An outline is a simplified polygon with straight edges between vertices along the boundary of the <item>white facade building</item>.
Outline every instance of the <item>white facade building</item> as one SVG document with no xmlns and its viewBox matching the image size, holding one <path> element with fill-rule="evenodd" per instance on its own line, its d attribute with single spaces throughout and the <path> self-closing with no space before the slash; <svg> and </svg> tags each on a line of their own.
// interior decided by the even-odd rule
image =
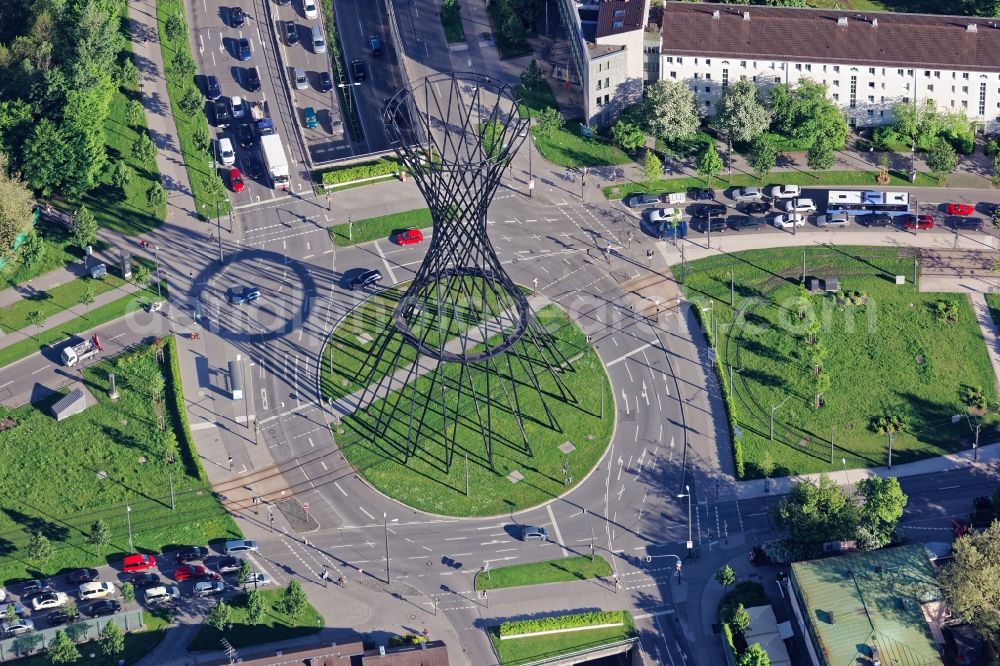
<svg viewBox="0 0 1000 666">
<path fill-rule="evenodd" d="M 659 77 L 689 82 L 705 114 L 712 114 L 723 90 L 732 82 L 746 77 L 763 87 L 807 78 L 827 85 L 830 98 L 840 106 L 853 127 L 891 123 L 894 104 L 932 99 L 941 111 L 963 111 L 971 120 L 981 122 L 988 133 L 1000 128 L 1000 21 L 964 17 L 877 13 L 668 2 L 664 8 Z"/>
</svg>

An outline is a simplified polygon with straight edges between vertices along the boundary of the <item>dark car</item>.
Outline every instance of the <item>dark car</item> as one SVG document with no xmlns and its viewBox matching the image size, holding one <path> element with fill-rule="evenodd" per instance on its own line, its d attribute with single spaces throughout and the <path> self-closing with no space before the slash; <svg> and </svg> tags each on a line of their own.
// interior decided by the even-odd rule
<svg viewBox="0 0 1000 666">
<path fill-rule="evenodd" d="M 715 198 L 715 193 L 713 189 L 705 188 L 695 188 L 690 190 L 689 189 L 687 197 L 695 201 L 708 201 Z"/>
<path fill-rule="evenodd" d="M 226 98 L 218 98 L 213 104 L 213 113 L 216 126 L 220 128 L 227 128 L 232 118 L 230 107 L 230 101 Z"/>
<path fill-rule="evenodd" d="M 349 289 L 353 291 L 374 285 L 382 279 L 382 275 L 378 270 L 372 269 L 363 272 L 351 279 L 348 285 Z"/>
<path fill-rule="evenodd" d="M 752 202 L 742 205 L 742 211 L 750 215 L 754 215 L 768 212 L 771 207 L 769 202 L 761 201 L 759 202 Z"/>
<path fill-rule="evenodd" d="M 251 287 L 232 287 L 227 292 L 227 299 L 231 304 L 238 305 L 255 302 L 260 298 L 261 293 L 259 288 Z"/>
<path fill-rule="evenodd" d="M 251 48 L 249 39 L 244 37 L 238 40 L 238 59 L 242 61 L 247 61 L 251 60 L 252 56 Z"/>
<path fill-rule="evenodd" d="M 225 556 L 220 559 L 216 565 L 216 568 L 219 573 L 231 573 L 238 572 L 241 568 L 241 564 L 242 560 L 234 556 Z"/>
<path fill-rule="evenodd" d="M 949 226 L 956 230 L 983 231 L 983 223 L 981 220 L 974 218 L 953 217 L 948 220 Z"/>
<path fill-rule="evenodd" d="M 251 178 L 256 180 L 261 178 L 263 173 L 263 167 L 261 161 L 255 156 L 251 155 L 244 161 L 244 169 L 246 174 Z"/>
<path fill-rule="evenodd" d="M 21 588 L 21 599 L 28 602 L 33 597 L 43 593 L 49 592 L 53 589 L 46 581 L 37 579 L 33 580 L 30 580 L 23 584 Z"/>
<path fill-rule="evenodd" d="M 100 617 L 115 614 L 121 610 L 121 604 L 117 601 L 109 599 L 103 599 L 95 602 L 83 608 L 81 612 L 90 617 Z"/>
<path fill-rule="evenodd" d="M 713 216 L 723 215 L 727 213 L 728 209 L 725 204 L 702 204 L 693 207 L 691 213 L 693 217 L 701 217 L 701 218 Z"/>
<path fill-rule="evenodd" d="M 861 215 L 856 217 L 856 222 L 864 226 L 871 227 L 887 227 L 892 225 L 892 218 L 890 215 L 883 213 L 873 213 L 871 214 Z"/>
<path fill-rule="evenodd" d="M 67 574 L 67 580 L 69 583 L 78 585 L 82 583 L 91 582 L 99 579 L 99 572 L 95 569 L 88 568 L 75 570 Z"/>
<path fill-rule="evenodd" d="M 364 62 L 360 59 L 353 59 L 350 64 L 351 74 L 354 81 L 364 81 L 366 78 L 366 72 Z"/>
<path fill-rule="evenodd" d="M 709 230 L 714 233 L 724 232 L 726 228 L 726 221 L 721 218 L 708 218 L 701 217 L 692 219 L 690 227 L 695 230 L 706 234 Z"/>
<path fill-rule="evenodd" d="M 738 231 L 747 230 L 754 230 L 762 228 L 766 225 L 766 220 L 762 218 L 745 215 L 731 215 L 727 220 L 728 227 Z"/>
<path fill-rule="evenodd" d="M 47 624 L 50 627 L 62 626 L 76 620 L 78 615 L 74 614 L 72 615 L 65 610 L 60 609 L 50 612 L 45 616 Z"/>
<path fill-rule="evenodd" d="M 255 139 L 252 127 L 248 124 L 242 124 L 237 126 L 235 134 L 240 146 L 245 149 L 250 149 L 254 144 Z"/>
<path fill-rule="evenodd" d="M 208 99 L 213 101 L 219 99 L 222 95 L 220 83 L 217 77 L 212 75 L 206 76 L 206 95 Z"/>
<path fill-rule="evenodd" d="M 521 527 L 520 537 L 522 541 L 537 540 L 544 541 L 548 540 L 547 532 L 544 527 L 526 526 Z"/>
<path fill-rule="evenodd" d="M 157 574 L 149 572 L 138 572 L 130 575 L 129 582 L 137 589 L 143 589 L 154 586 L 159 585 L 160 581 L 160 578 Z"/>
<path fill-rule="evenodd" d="M 289 45 L 294 45 L 298 43 L 299 37 L 296 24 L 292 21 L 287 21 L 285 24 L 285 33 L 286 43 Z"/>
<path fill-rule="evenodd" d="M 369 44 L 371 51 L 372 56 L 377 57 L 381 57 L 383 53 L 383 49 L 381 39 L 376 35 L 371 35 L 368 39 Z"/>
<path fill-rule="evenodd" d="M 259 73 L 256 67 L 248 67 L 247 72 L 246 87 L 248 91 L 253 92 L 259 91 L 261 87 L 261 81 Z"/>
<path fill-rule="evenodd" d="M 660 203 L 660 198 L 656 195 L 644 193 L 638 193 L 627 196 L 623 200 L 624 205 L 631 208 L 645 208 L 654 206 Z"/>
<path fill-rule="evenodd" d="M 183 548 L 178 551 L 175 557 L 175 561 L 182 564 L 193 561 L 201 560 L 208 556 L 208 549 L 204 547 L 193 546 Z"/>
<path fill-rule="evenodd" d="M 230 11 L 230 23 L 232 28 L 239 28 L 244 26 L 246 21 L 246 16 L 241 7 L 233 7 Z"/>
<path fill-rule="evenodd" d="M 332 79 L 330 73 L 325 71 L 319 73 L 319 90 L 323 92 L 328 92 L 332 90 L 333 86 Z"/>
</svg>

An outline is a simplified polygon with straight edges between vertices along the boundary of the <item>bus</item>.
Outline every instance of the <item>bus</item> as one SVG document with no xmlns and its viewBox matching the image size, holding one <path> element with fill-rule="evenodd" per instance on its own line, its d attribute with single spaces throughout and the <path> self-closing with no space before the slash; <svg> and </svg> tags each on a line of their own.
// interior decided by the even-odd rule
<svg viewBox="0 0 1000 666">
<path fill-rule="evenodd" d="M 893 216 L 899 216 L 910 212 L 909 194 L 905 192 L 857 191 L 847 191 L 829 190 L 826 211 L 830 214 L 841 212 L 845 212 L 853 216 L 877 213 L 883 213 Z"/>
</svg>

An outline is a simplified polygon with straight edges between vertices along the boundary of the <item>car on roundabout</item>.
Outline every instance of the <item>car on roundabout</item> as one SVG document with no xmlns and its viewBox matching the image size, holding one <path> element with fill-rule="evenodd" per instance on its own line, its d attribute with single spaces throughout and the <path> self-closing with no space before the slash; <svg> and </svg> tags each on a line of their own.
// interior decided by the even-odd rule
<svg viewBox="0 0 1000 666">
<path fill-rule="evenodd" d="M 227 291 L 226 297 L 229 303 L 235 305 L 241 305 L 255 302 L 260 298 L 261 294 L 260 289 L 255 287 L 238 286 L 232 287 Z"/>
</svg>

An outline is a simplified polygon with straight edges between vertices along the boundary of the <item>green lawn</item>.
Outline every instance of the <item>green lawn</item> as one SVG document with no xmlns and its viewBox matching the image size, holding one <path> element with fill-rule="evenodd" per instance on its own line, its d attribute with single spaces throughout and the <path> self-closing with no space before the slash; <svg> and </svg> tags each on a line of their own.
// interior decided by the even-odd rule
<svg viewBox="0 0 1000 666">
<path fill-rule="evenodd" d="M 329 227 L 329 233 L 334 245 L 344 247 L 358 244 L 374 240 L 383 240 L 389 238 L 396 232 L 410 228 L 427 229 L 431 227 L 431 217 L 429 209 L 423 208 L 353 221 L 353 229 L 349 230 L 349 226 L 346 222 Z"/>
<path fill-rule="evenodd" d="M 67 229 L 63 226 L 41 218 L 35 226 L 36 233 L 44 240 L 45 251 L 39 260 L 33 265 L 24 265 L 16 258 L 0 270 L 0 289 L 19 285 L 51 271 L 83 260 L 84 252 L 80 247 L 74 244 Z M 94 252 L 99 254 L 108 248 L 108 244 L 98 240 L 93 245 Z"/>
<path fill-rule="evenodd" d="M 167 36 L 164 25 L 168 17 L 179 14 L 185 16 L 184 3 L 180 0 L 156 0 L 156 10 L 162 56 L 166 66 L 167 89 L 173 117 L 177 130 L 179 144 L 198 214 L 205 219 L 214 218 L 216 214 L 225 215 L 231 210 L 229 198 L 223 190 L 217 198 L 213 197 L 213 187 L 209 180 L 217 175 L 211 166 L 211 157 L 208 152 L 198 149 L 193 138 L 197 127 L 208 127 L 205 111 L 201 107 L 193 114 L 187 114 L 178 107 L 178 101 L 184 89 L 184 81 L 171 70 L 170 64 L 177 52 L 190 52 L 187 30 L 176 40 L 172 40 Z M 190 20 L 186 17 L 186 24 L 190 30 Z M 209 134 L 214 137 L 216 133 L 209 128 Z M 221 54 L 227 61 L 230 56 Z"/>
<path fill-rule="evenodd" d="M 521 96 L 522 102 L 518 105 L 519 113 L 523 116 L 530 115 L 531 119 L 535 117 L 544 109 L 548 107 L 559 110 L 559 106 L 555 97 L 547 81 L 543 81 L 540 85 L 528 87 L 522 84 L 515 86 L 515 92 Z"/>
<path fill-rule="evenodd" d="M 487 464 L 479 421 L 467 395 L 456 405 L 459 364 L 449 364 L 442 372 L 446 384 L 447 426 L 443 423 L 437 391 L 429 374 L 416 378 L 403 396 L 396 390 L 387 399 L 392 406 L 413 396 L 414 407 L 405 409 L 417 415 L 425 426 L 415 454 L 406 461 L 399 450 L 409 439 L 408 420 L 397 420 L 389 427 L 375 424 L 384 401 L 377 401 L 365 411 L 347 417 L 335 435 L 341 451 L 361 476 L 382 492 L 420 510 L 456 516 L 496 515 L 533 506 L 565 492 L 562 455 L 556 447 L 568 440 L 577 447 L 569 459 L 570 474 L 577 484 L 601 457 L 609 441 L 613 418 L 607 375 L 582 331 L 554 304 L 538 312 L 539 321 L 551 332 L 564 357 L 573 361 L 561 374 L 572 396 L 565 400 L 551 377 L 539 371 L 541 388 L 549 394 L 546 402 L 555 415 L 556 427 L 552 427 L 521 363 L 540 363 L 537 352 L 518 344 L 513 349 L 523 361 L 512 361 L 512 372 L 502 363 L 500 369 L 507 392 L 513 380 L 533 456 L 525 450 L 516 418 L 510 413 L 508 397 L 494 396 L 491 418 L 495 472 Z M 369 299 L 336 329 L 324 356 L 325 366 L 321 384 L 324 397 L 343 396 L 384 376 L 391 364 L 385 359 L 403 344 L 401 367 L 407 367 L 416 353 L 391 329 L 386 330 L 395 294 L 381 300 Z M 442 434 L 444 426 L 456 437 L 455 458 L 449 472 L 444 470 Z M 467 323 L 455 323 L 462 313 L 448 317 L 442 334 L 449 338 Z M 486 395 L 480 367 L 472 365 L 478 394 Z M 470 496 L 466 497 L 464 455 L 469 459 Z M 525 479 L 513 485 L 505 476 L 516 469 Z M 601 394 L 605 392 L 608 407 L 603 421 L 600 414 Z M 452 415 L 460 408 L 461 419 L 455 424 Z M 387 354 L 372 353 L 386 344 Z M 436 330 L 428 341 L 436 345 Z M 494 379 L 493 391 L 501 391 Z"/>
<path fill-rule="evenodd" d="M 281 597 L 283 589 L 262 590 L 266 609 L 262 624 L 256 625 L 247 624 L 245 603 L 247 595 L 242 595 L 233 600 L 232 629 L 222 632 L 204 623 L 187 649 L 192 652 L 221 650 L 220 638 L 224 637 L 237 649 L 250 646 L 306 636 L 318 632 L 325 621 L 312 605 L 308 603 L 297 619 L 293 619 L 275 608 Z"/>
<path fill-rule="evenodd" d="M 48 346 L 60 343 L 72 336 L 81 334 L 144 308 L 148 303 L 159 300 L 155 288 L 127 295 L 101 306 L 93 308 L 83 316 L 74 318 L 61 325 L 39 331 L 29 330 L 25 332 L 25 339 L 0 349 L 0 368 L 33 354 Z M 166 288 L 164 287 L 164 299 L 166 296 Z"/>
<path fill-rule="evenodd" d="M 93 279 L 88 276 L 70 281 L 46 291 L 26 291 L 21 300 L 0 310 L 0 329 L 7 333 L 24 329 L 30 326 L 27 320 L 28 313 L 35 311 L 41 312 L 47 318 L 70 308 L 81 305 L 81 297 L 89 286 L 95 297 L 114 289 L 120 289 L 130 283 L 110 273 L 101 279 Z"/>
<path fill-rule="evenodd" d="M 11 418 L 18 424 L 0 433 L 0 444 L 7 461 L 0 479 L 0 582 L 51 575 L 67 569 L 116 562 L 129 550 L 126 505 L 131 506 L 131 527 L 136 550 L 158 553 L 174 544 L 202 544 L 214 539 L 235 538 L 240 531 L 214 496 L 193 461 L 199 457 L 197 451 L 183 451 L 178 444 L 180 424 L 164 404 L 162 391 L 154 396 L 148 379 L 165 371 L 150 346 L 115 361 L 107 360 L 83 369 L 83 377 L 97 404 L 59 424 L 46 411 L 59 395 L 18 409 L 0 408 L 0 420 Z M 31 560 L 26 549 L 30 531 L 47 534 L 55 552 L 45 563 Z M 103 519 L 112 531 L 112 541 L 99 555 L 84 539 L 91 523 Z M 109 373 L 117 373 L 118 401 L 109 400 Z M 176 510 L 170 510 L 170 481 L 175 489 Z M 159 432 L 159 414 L 163 416 L 164 432 Z M 165 363 L 173 352 L 168 345 Z"/>
<path fill-rule="evenodd" d="M 765 184 L 798 184 L 804 186 L 877 186 L 875 171 L 825 171 L 819 172 L 781 171 L 768 173 L 762 181 L 751 175 L 736 174 L 730 179 L 724 176 L 713 180 L 711 186 L 717 189 L 723 189 L 733 186 L 759 186 Z M 709 187 L 708 180 L 695 176 L 657 180 L 650 184 L 634 183 L 604 187 L 603 192 L 608 199 L 620 198 L 636 192 L 677 192 L 692 188 Z M 936 177 L 923 172 L 918 172 L 916 183 L 911 183 L 906 175 L 890 171 L 890 186 L 919 187 L 937 187 L 945 184 L 938 181 Z"/>
<path fill-rule="evenodd" d="M 500 640 L 498 627 L 489 627 L 487 631 L 501 666 L 515 666 L 578 651 L 602 646 L 635 637 L 637 635 L 632 616 L 628 611 L 621 611 L 624 622 L 621 627 L 578 631 L 561 634 L 550 634 L 534 638 L 530 637 Z"/>
<path fill-rule="evenodd" d="M 844 457 L 849 467 L 872 467 L 886 464 L 887 436 L 871 430 L 872 420 L 889 413 L 902 415 L 905 427 L 893 437 L 894 464 L 960 451 L 971 446 L 972 433 L 965 417 L 953 425 L 950 417 L 967 413 L 959 394 L 962 385 L 980 386 L 992 405 L 996 403 L 993 372 L 976 320 L 966 297 L 950 294 L 919 293 L 912 284 L 913 260 L 907 251 L 891 248 L 823 247 L 758 250 L 708 258 L 689 263 L 683 286 L 690 301 L 713 307 L 702 316 L 710 329 L 717 328 L 719 359 L 727 386 L 730 364 L 734 369 L 735 388 L 729 399 L 730 419 L 742 429 L 742 440 L 734 440 L 737 474 L 744 478 L 762 477 L 760 464 L 768 457 L 776 464 L 775 476 L 841 470 Z M 807 311 L 815 312 L 821 325 L 817 338 L 827 353 L 822 365 L 830 380 L 823 407 L 813 409 L 814 394 L 811 367 L 804 356 L 809 347 L 797 299 L 804 252 L 808 276 L 839 276 L 842 288 L 861 302 L 853 306 L 836 294 L 809 296 Z M 953 324 L 939 320 L 931 310 L 939 298 L 956 302 L 958 316 Z M 983 416 L 983 441 L 995 441 L 998 435 L 996 414 Z M 735 278 L 738 319 L 730 308 L 730 272 Z M 769 412 L 780 404 L 775 413 L 775 438 L 770 442 Z M 907 276 L 907 285 L 896 286 L 896 275 Z M 835 447 L 831 466 L 831 436 Z"/>
<path fill-rule="evenodd" d="M 117 666 L 121 658 L 125 664 L 136 664 L 163 640 L 168 623 L 161 615 L 143 611 L 144 630 L 125 633 L 123 653 L 110 657 L 103 655 L 96 640 L 77 644 L 83 659 L 74 663 L 86 666 Z M 31 656 L 4 662 L 18 666 L 51 666 L 52 662 L 43 652 Z M 94 658 L 88 657 L 91 653 L 95 654 Z"/>
<path fill-rule="evenodd" d="M 482 590 L 487 590 L 559 582 L 568 582 L 612 575 L 612 566 L 600 555 L 592 560 L 589 556 L 577 556 L 568 558 L 525 564 L 493 568 L 477 577 L 476 588 Z"/>
<path fill-rule="evenodd" d="M 532 128 L 536 146 L 546 160 L 556 165 L 574 168 L 617 165 L 624 164 L 633 160 L 618 147 L 606 142 L 596 134 L 590 138 L 580 135 L 580 126 L 578 122 L 567 122 L 565 127 L 545 136 L 539 133 L 536 128 Z"/>
<path fill-rule="evenodd" d="M 460 15 L 460 6 L 457 2 L 451 5 L 443 4 L 440 14 L 446 40 L 449 44 L 462 42 L 466 41 Z"/>
<path fill-rule="evenodd" d="M 996 293 L 986 293 L 985 297 L 990 313 L 992 321 L 996 325 L 1000 325 L 1000 294 Z"/>
</svg>

